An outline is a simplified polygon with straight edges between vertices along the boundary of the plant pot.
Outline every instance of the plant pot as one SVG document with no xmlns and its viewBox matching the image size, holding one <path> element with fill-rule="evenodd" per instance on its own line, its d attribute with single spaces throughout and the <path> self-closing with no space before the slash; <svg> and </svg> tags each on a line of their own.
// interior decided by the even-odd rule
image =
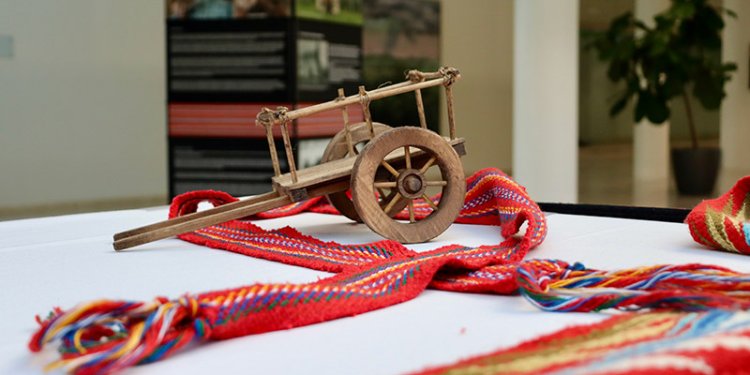
<svg viewBox="0 0 750 375">
<path fill-rule="evenodd" d="M 672 164 L 679 193 L 687 195 L 708 195 L 713 192 L 717 177 L 721 156 L 721 152 L 719 148 L 681 148 L 672 150 Z"/>
</svg>

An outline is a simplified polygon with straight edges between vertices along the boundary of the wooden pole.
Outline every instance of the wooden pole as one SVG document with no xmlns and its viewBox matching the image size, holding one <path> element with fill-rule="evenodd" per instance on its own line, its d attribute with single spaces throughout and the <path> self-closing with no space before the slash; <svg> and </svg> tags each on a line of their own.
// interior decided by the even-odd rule
<svg viewBox="0 0 750 375">
<path fill-rule="evenodd" d="M 418 89 L 416 90 L 415 91 L 415 95 L 418 112 L 420 124 L 421 128 L 426 129 L 427 125 L 426 124 L 425 112 L 423 102 L 421 91 L 422 90 Z"/>
<path fill-rule="evenodd" d="M 450 139 L 452 140 L 456 138 L 455 129 L 455 125 L 453 105 L 453 99 L 452 90 L 450 85 L 445 87 L 446 98 L 447 104 L 447 108 L 449 127 Z"/>
<path fill-rule="evenodd" d="M 354 155 L 354 145 L 352 144 L 352 140 L 349 126 L 348 107 L 343 105 L 342 109 L 342 113 L 344 124 L 346 142 L 347 142 L 348 155 Z M 343 88 L 338 88 L 338 96 L 337 100 L 345 100 L 344 90 Z"/>
<path fill-rule="evenodd" d="M 369 131 L 371 140 L 374 136 L 374 129 L 372 123 L 371 114 L 369 108 L 369 104 L 372 99 L 365 90 L 364 86 L 359 86 L 359 95 L 360 101 L 364 114 L 365 118 Z"/>
<path fill-rule="evenodd" d="M 276 191 L 254 196 L 250 198 L 221 205 L 207 210 L 201 211 L 186 215 L 180 216 L 153 224 L 118 233 L 113 237 L 116 242 L 127 238 L 164 229 L 165 228 L 183 224 L 186 222 L 203 218 L 230 211 L 236 211 L 236 209 L 255 205 L 265 201 L 271 200 L 280 196 Z M 118 248 L 117 242 L 114 247 Z"/>
<path fill-rule="evenodd" d="M 174 224 L 168 222 L 169 226 L 161 227 L 151 231 L 116 240 L 113 244 L 114 250 L 121 250 L 188 232 L 194 231 L 203 228 L 235 219 L 291 204 L 292 200 L 287 196 L 280 196 L 274 192 L 275 196 L 261 201 L 254 201 L 250 204 L 235 205 L 233 209 L 216 212 L 211 211 L 209 215 L 195 216 L 185 215 L 186 219 Z M 197 214 L 210 211 L 210 210 L 198 212 Z"/>
<path fill-rule="evenodd" d="M 288 132 L 287 121 L 282 121 L 281 126 L 282 134 L 288 163 L 290 172 L 292 179 L 292 181 L 296 183 L 298 181 L 297 177 L 295 161 L 291 146 L 291 144 Z"/>
<path fill-rule="evenodd" d="M 278 159 L 278 154 L 275 145 L 272 129 L 273 124 L 263 124 L 266 131 L 267 139 L 269 147 L 269 151 L 271 156 L 274 172 L 275 176 L 280 176 L 280 167 Z"/>
</svg>

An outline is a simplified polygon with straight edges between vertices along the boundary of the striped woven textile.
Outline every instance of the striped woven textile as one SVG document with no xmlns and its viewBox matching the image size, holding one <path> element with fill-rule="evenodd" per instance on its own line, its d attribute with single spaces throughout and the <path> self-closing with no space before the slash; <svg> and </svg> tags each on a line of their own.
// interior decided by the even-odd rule
<svg viewBox="0 0 750 375">
<path fill-rule="evenodd" d="M 449 365 L 421 371 L 420 375 L 505 374 L 527 375 L 546 374 L 654 374 L 660 373 L 679 374 L 747 374 L 750 367 L 750 313 L 715 310 L 701 313 L 662 312 L 618 315 L 596 324 L 572 327 L 534 339 L 516 346 L 471 358 Z"/>
<path fill-rule="evenodd" d="M 427 288 L 462 292 L 508 294 L 519 292 L 537 307 L 552 311 L 584 311 L 649 309 L 704 310 L 719 308 L 750 309 L 750 276 L 719 267 L 703 265 L 660 265 L 629 270 L 601 271 L 557 260 L 523 260 L 528 251 L 542 243 L 548 231 L 544 214 L 523 188 L 498 169 L 485 169 L 467 179 L 467 194 L 458 222 L 498 225 L 503 238 L 498 244 L 473 247 L 451 245 L 424 252 L 415 252 L 392 240 L 350 245 L 320 241 L 288 227 L 266 231 L 251 222 L 256 219 L 291 215 L 305 211 L 335 213 L 332 208 L 319 199 L 296 204 L 243 220 L 232 221 L 179 236 L 186 241 L 263 259 L 335 273 L 330 277 L 308 283 L 258 283 L 225 290 L 186 295 L 176 299 L 158 298 L 150 302 L 113 300 L 92 301 L 67 310 L 55 310 L 47 319 L 38 319 L 41 326 L 29 342 L 30 349 L 37 352 L 50 343 L 57 343 L 63 356 L 49 366 L 83 374 L 109 372 L 162 359 L 194 342 L 223 339 L 301 326 L 364 313 L 413 299 Z M 170 217 L 194 212 L 202 200 L 220 204 L 236 200 L 224 192 L 202 191 L 177 196 L 170 209 Z M 426 204 L 417 205 L 416 216 L 422 217 L 429 212 Z M 523 235 L 516 235 L 524 222 L 528 225 Z"/>
<path fill-rule="evenodd" d="M 728 192 L 717 198 L 703 201 L 692 210 L 685 220 L 695 241 L 713 249 L 745 254 L 750 254 L 750 175 L 739 180 Z"/>
<path fill-rule="evenodd" d="M 179 236 L 186 241 L 260 258 L 337 274 L 308 284 L 260 283 L 230 289 L 189 295 L 173 300 L 159 298 L 151 302 L 102 300 L 82 304 L 66 311 L 56 310 L 46 319 L 38 319 L 41 327 L 28 344 L 33 352 L 52 342 L 59 342 L 62 358 L 48 366 L 82 374 L 117 371 L 136 364 L 159 360 L 196 341 L 224 339 L 251 334 L 291 328 L 363 313 L 413 299 L 429 286 L 442 290 L 507 294 L 516 291 L 515 267 L 530 249 L 543 241 L 547 230 L 545 216 L 524 189 L 499 170 L 486 169 L 467 179 L 467 197 L 459 221 L 499 225 L 505 239 L 500 244 L 475 247 L 451 245 L 418 254 L 395 241 L 385 240 L 367 244 L 347 245 L 317 240 L 288 227 L 275 230 L 265 230 L 250 222 L 255 219 L 290 215 L 304 211 L 335 212 L 321 200 L 316 199 L 267 212 L 247 220 L 236 220 Z M 213 191 L 202 191 L 184 194 L 175 198 L 170 209 L 170 218 L 193 212 L 203 200 L 218 204 L 237 200 L 227 194 Z M 559 273 L 567 264 L 560 262 L 547 265 Z M 417 206 L 415 216 L 423 217 L 427 203 Z M 527 229 L 523 236 L 512 236 L 527 222 Z"/>
</svg>

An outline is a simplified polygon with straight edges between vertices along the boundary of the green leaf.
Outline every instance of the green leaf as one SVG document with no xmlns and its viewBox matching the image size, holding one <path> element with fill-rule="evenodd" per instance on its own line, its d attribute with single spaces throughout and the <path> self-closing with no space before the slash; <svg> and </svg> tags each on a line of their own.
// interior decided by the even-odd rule
<svg viewBox="0 0 750 375">
<path fill-rule="evenodd" d="M 638 93 L 640 89 L 640 81 L 638 77 L 634 74 L 630 75 L 627 81 L 627 87 L 628 93 L 629 95 L 633 95 Z"/>
<path fill-rule="evenodd" d="M 610 64 L 608 70 L 608 77 L 611 81 L 616 82 L 627 77 L 628 72 L 629 68 L 627 61 L 613 60 Z"/>
<path fill-rule="evenodd" d="M 632 12 L 627 12 L 617 17 L 612 21 L 608 30 L 609 34 L 618 34 L 627 29 L 631 27 L 634 18 Z"/>
<path fill-rule="evenodd" d="M 679 78 L 677 74 L 669 74 L 662 85 L 662 89 L 664 93 L 667 98 L 671 98 L 676 96 L 681 95 L 683 89 L 685 85 L 685 82 Z"/>
<path fill-rule="evenodd" d="M 725 72 L 729 72 L 736 71 L 737 69 L 737 64 L 733 63 L 729 62 L 731 63 L 724 63 L 721 68 L 722 71 Z"/>
<path fill-rule="evenodd" d="M 623 14 L 612 21 L 608 30 L 594 44 L 600 57 L 609 62 L 607 74 L 612 81 L 625 81 L 626 92 L 618 95 L 616 102 L 610 108 L 610 115 L 614 116 L 625 109 L 630 99 L 634 100 L 633 113 L 635 122 L 641 121 L 645 118 L 654 123 L 658 124 L 668 120 L 670 115 L 669 100 L 683 94 L 688 86 L 692 86 L 694 95 L 703 106 L 709 109 L 718 107 L 725 96 L 724 86 L 737 68 L 736 63 L 721 63 L 721 32 L 725 25 L 723 16 L 732 17 L 736 15 L 733 11 L 714 6 L 715 0 L 673 0 L 670 8 L 654 17 L 654 27 L 649 27 L 629 13 Z M 633 30 L 639 30 L 636 36 Z"/>
<path fill-rule="evenodd" d="M 695 12 L 695 6 L 692 2 L 686 1 L 675 1 L 670 11 L 674 17 L 681 18 L 689 18 L 693 16 Z"/>
<path fill-rule="evenodd" d="M 669 118 L 670 112 L 665 98 L 654 94 L 648 90 L 640 90 L 638 96 L 638 100 L 635 111 L 635 121 L 639 122 L 644 118 L 655 124 L 660 124 L 665 122 Z"/>
<path fill-rule="evenodd" d="M 641 121 L 645 117 L 647 113 L 648 103 L 651 99 L 651 94 L 646 90 L 640 90 L 638 93 L 638 97 L 634 113 L 634 121 L 637 123 Z"/>
<path fill-rule="evenodd" d="M 649 103 L 647 117 L 650 122 L 654 124 L 661 124 L 668 120 L 670 116 L 670 111 L 668 107 L 667 102 L 664 98 L 661 98 L 654 96 Z"/>
<path fill-rule="evenodd" d="M 630 93 L 628 92 L 615 102 L 610 109 L 609 114 L 609 115 L 613 117 L 620 113 L 626 106 L 628 102 L 630 97 Z"/>
<path fill-rule="evenodd" d="M 700 17 L 701 17 L 700 21 L 705 25 L 707 29 L 714 31 L 719 31 L 724 28 L 724 22 L 719 13 L 710 6 L 706 6 L 701 8 Z"/>
</svg>

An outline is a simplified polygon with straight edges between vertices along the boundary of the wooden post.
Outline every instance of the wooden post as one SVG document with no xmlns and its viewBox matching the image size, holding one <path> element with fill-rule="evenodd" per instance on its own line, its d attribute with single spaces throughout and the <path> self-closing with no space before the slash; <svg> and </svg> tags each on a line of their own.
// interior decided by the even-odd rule
<svg viewBox="0 0 750 375">
<path fill-rule="evenodd" d="M 421 91 L 422 90 L 419 89 L 415 90 L 415 95 L 418 112 L 420 124 L 421 128 L 426 129 L 427 125 L 426 126 L 426 121 L 424 108 L 422 96 Z"/>
<path fill-rule="evenodd" d="M 280 167 L 278 159 L 278 156 L 273 135 L 272 130 L 273 125 L 264 123 L 263 125 L 266 131 L 267 139 L 271 156 L 274 172 L 275 176 L 280 176 Z"/>
<path fill-rule="evenodd" d="M 292 179 L 292 181 L 296 183 L 298 181 L 296 171 L 295 161 L 291 146 L 290 140 L 288 132 L 287 121 L 283 120 L 281 123 L 281 127 L 282 133 L 286 154 L 290 172 Z"/>
<path fill-rule="evenodd" d="M 365 118 L 370 134 L 371 139 L 374 138 L 374 128 L 373 128 L 371 116 L 369 108 L 370 100 L 366 91 L 365 90 L 364 86 L 359 86 L 359 90 L 360 102 L 362 106 Z"/>
<path fill-rule="evenodd" d="M 455 125 L 453 105 L 453 98 L 451 86 L 447 85 L 445 88 L 446 98 L 447 104 L 447 108 L 449 127 L 450 139 L 452 140 L 456 138 L 455 129 Z"/>
<path fill-rule="evenodd" d="M 350 131 L 349 126 L 348 107 L 346 106 L 341 107 L 344 124 L 346 142 L 347 142 L 348 155 L 354 155 L 354 145 L 352 144 L 352 140 Z M 337 100 L 345 100 L 344 90 L 343 88 L 338 88 L 338 96 Z"/>
</svg>

